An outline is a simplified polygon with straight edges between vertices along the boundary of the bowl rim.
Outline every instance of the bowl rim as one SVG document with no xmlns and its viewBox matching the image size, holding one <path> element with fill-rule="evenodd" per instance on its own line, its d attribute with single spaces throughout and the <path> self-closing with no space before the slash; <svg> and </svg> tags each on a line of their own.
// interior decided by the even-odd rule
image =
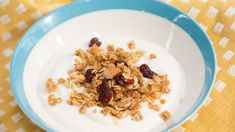
<svg viewBox="0 0 235 132">
<path fill-rule="evenodd" d="M 10 67 L 10 81 L 12 90 L 18 104 L 24 113 L 35 123 L 42 128 L 47 131 L 55 131 L 55 130 L 43 122 L 36 114 L 32 109 L 28 103 L 23 91 L 23 73 L 25 64 L 30 53 L 33 48 L 41 38 L 51 30 L 59 25 L 64 22 L 77 16 L 83 15 L 89 13 L 97 11 L 113 9 L 126 9 L 133 10 L 142 11 L 156 15 L 166 19 L 171 22 L 178 26 L 186 32 L 195 42 L 200 50 L 204 60 L 205 66 L 205 78 L 203 86 L 203 90 L 200 94 L 199 99 L 186 115 L 179 121 L 162 131 L 169 131 L 175 128 L 187 120 L 202 106 L 212 89 L 212 86 L 215 80 L 216 72 L 216 64 L 215 53 L 211 42 L 208 36 L 196 22 L 190 17 L 186 14 L 176 8 L 159 1 L 153 0 L 141 0 L 137 1 L 131 0 L 101 0 L 103 1 L 95 0 L 77 0 L 59 8 L 51 12 L 39 19 L 36 23 L 31 26 L 18 43 L 13 54 Z"/>
</svg>

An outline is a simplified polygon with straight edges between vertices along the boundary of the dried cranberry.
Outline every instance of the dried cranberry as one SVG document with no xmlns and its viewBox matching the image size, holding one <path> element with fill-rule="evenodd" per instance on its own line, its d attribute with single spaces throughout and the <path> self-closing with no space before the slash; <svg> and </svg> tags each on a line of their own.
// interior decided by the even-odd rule
<svg viewBox="0 0 235 132">
<path fill-rule="evenodd" d="M 101 87 L 109 87 L 108 80 L 104 79 L 103 78 L 102 83 L 100 86 Z"/>
<path fill-rule="evenodd" d="M 100 85 L 99 92 L 99 101 L 103 102 L 104 103 L 109 103 L 113 97 L 113 93 L 112 89 L 108 87 L 109 86 L 103 83 Z"/>
<path fill-rule="evenodd" d="M 118 60 L 113 63 L 116 65 L 120 63 L 124 63 L 125 66 L 128 66 L 126 62 L 123 60 Z"/>
<path fill-rule="evenodd" d="M 91 39 L 89 45 L 89 47 L 93 46 L 94 44 L 98 46 L 98 48 L 101 44 L 101 43 L 97 37 L 95 37 Z"/>
<path fill-rule="evenodd" d="M 126 82 L 127 86 L 128 85 L 134 84 L 134 79 L 128 79 Z"/>
<path fill-rule="evenodd" d="M 126 84 L 124 76 L 120 73 L 114 76 L 114 78 L 115 82 L 120 85 L 122 86 L 126 86 L 124 85 Z"/>
<path fill-rule="evenodd" d="M 86 70 L 85 76 L 87 81 L 88 82 L 92 82 L 92 80 L 95 76 L 95 74 L 94 69 L 90 69 Z"/>
<path fill-rule="evenodd" d="M 140 71 L 143 75 L 145 77 L 151 79 L 153 78 L 154 72 L 147 66 L 149 65 L 143 64 L 142 64 L 139 69 L 140 69 Z"/>
</svg>

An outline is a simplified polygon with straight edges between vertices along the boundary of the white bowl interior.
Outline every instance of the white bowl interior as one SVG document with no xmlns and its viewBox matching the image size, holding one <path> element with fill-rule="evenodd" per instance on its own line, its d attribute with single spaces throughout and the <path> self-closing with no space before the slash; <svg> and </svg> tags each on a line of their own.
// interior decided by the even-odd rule
<svg viewBox="0 0 235 132">
<path fill-rule="evenodd" d="M 77 131 L 86 132 L 94 130 L 98 132 L 105 132 L 114 131 L 112 132 L 129 131 L 142 132 L 163 130 L 183 118 L 196 102 L 202 90 L 205 77 L 204 68 L 205 68 L 203 58 L 196 44 L 188 34 L 176 25 L 163 18 L 144 12 L 129 10 L 107 10 L 87 14 L 71 19 L 56 27 L 45 35 L 32 50 L 27 60 L 24 71 L 23 80 L 25 94 L 30 105 L 35 112 L 43 121 L 56 130 L 61 131 Z M 171 84 L 170 83 L 171 93 L 168 95 L 164 95 L 163 98 L 167 99 L 167 103 L 161 106 L 161 111 L 165 110 L 170 111 L 172 117 L 169 121 L 165 122 L 158 116 L 158 113 L 148 109 L 143 105 L 142 111 L 144 116 L 144 120 L 140 122 L 131 121 L 129 118 L 120 120 L 118 124 L 114 123 L 111 117 L 103 117 L 100 113 L 92 114 L 92 107 L 84 115 L 80 115 L 77 107 L 68 105 L 65 100 L 62 104 L 52 107 L 48 105 L 47 100 L 48 94 L 45 87 L 45 80 L 50 77 L 55 78 L 66 77 L 66 71 L 72 68 L 73 60 L 73 54 L 74 50 L 80 48 L 87 50 L 89 39 L 96 36 L 103 42 L 102 47 L 104 47 L 108 44 L 112 43 L 119 47 L 127 48 L 127 42 L 130 40 L 135 40 L 137 44 L 137 49 L 143 50 L 147 51 L 147 55 L 150 53 L 156 53 L 158 59 L 149 60 L 147 56 L 142 59 L 139 64 L 146 63 L 155 71 L 160 74 L 168 74 Z M 55 94 L 65 99 L 71 94 L 66 88 L 61 87 Z M 50 23 L 54 18 L 48 17 L 46 22 Z"/>
</svg>

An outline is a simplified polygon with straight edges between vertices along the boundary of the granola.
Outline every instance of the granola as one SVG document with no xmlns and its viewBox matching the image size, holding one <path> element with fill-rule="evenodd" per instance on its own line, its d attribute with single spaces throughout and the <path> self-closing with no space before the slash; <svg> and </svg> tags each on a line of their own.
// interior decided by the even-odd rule
<svg viewBox="0 0 235 132">
<path fill-rule="evenodd" d="M 167 111 L 163 111 L 160 115 L 161 118 L 165 121 L 167 121 L 171 116 L 171 114 Z"/>
<path fill-rule="evenodd" d="M 150 69 L 147 64 L 143 64 L 137 67 L 137 63 L 141 57 L 145 55 L 145 51 L 134 51 L 136 45 L 134 41 L 129 41 L 128 46 L 133 51 L 129 52 L 121 48 L 117 48 L 113 45 L 108 45 L 106 49 L 100 48 L 101 43 L 98 38 L 95 37 L 90 40 L 89 48 L 87 50 L 77 49 L 74 54 L 77 58 L 75 60 L 74 68 L 68 71 L 68 78 L 59 78 L 56 83 L 50 77 L 46 82 L 46 87 L 49 94 L 48 103 L 51 105 L 56 105 L 62 101 L 61 97 L 57 98 L 54 94 L 50 94 L 57 90 L 59 85 L 63 85 L 67 88 L 71 90 L 71 94 L 67 101 L 69 105 L 79 106 L 80 113 L 85 113 L 86 109 L 94 106 L 98 106 L 102 108 L 100 112 L 105 116 L 110 115 L 117 119 L 125 118 L 129 116 L 135 121 L 139 121 L 144 118 L 140 111 L 142 103 L 147 103 L 149 108 L 155 111 L 160 111 L 160 105 L 154 102 L 158 99 L 163 105 L 166 101 L 160 100 L 161 95 L 170 93 L 169 84 L 170 84 L 167 75 L 159 75 Z M 170 118 L 169 112 L 165 111 L 159 115 L 165 120 Z M 81 87 L 85 89 L 81 92 L 77 92 Z M 151 53 L 150 58 L 154 58 L 157 56 L 152 54 Z M 97 109 L 92 112 L 96 113 Z"/>
<path fill-rule="evenodd" d="M 164 104 L 168 101 L 165 99 L 160 99 L 160 101 L 158 101 L 162 104 Z"/>
<path fill-rule="evenodd" d="M 55 97 L 55 95 L 54 94 L 50 94 L 48 97 L 48 103 L 53 106 L 62 102 L 62 98 L 60 97 Z"/>
<path fill-rule="evenodd" d="M 128 47 L 128 48 L 132 50 L 135 49 L 136 46 L 135 41 L 131 40 L 130 42 L 129 40 Z"/>
<path fill-rule="evenodd" d="M 150 60 L 151 59 L 155 59 L 156 57 L 156 55 L 152 53 L 149 55 Z"/>
</svg>

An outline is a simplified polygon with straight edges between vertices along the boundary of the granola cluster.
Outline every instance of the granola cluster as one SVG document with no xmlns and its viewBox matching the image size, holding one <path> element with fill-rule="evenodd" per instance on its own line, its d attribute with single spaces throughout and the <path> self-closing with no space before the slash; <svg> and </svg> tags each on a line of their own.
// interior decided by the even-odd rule
<svg viewBox="0 0 235 132">
<path fill-rule="evenodd" d="M 169 85 L 169 81 L 166 75 L 159 75 L 150 69 L 147 64 L 142 64 L 141 66 L 137 66 L 137 61 L 146 53 L 143 51 L 135 51 L 135 42 L 131 40 L 128 44 L 129 49 L 131 49 L 131 53 L 121 48 L 117 48 L 113 45 L 108 45 L 106 49 L 100 48 L 101 43 L 98 38 L 92 38 L 89 44 L 89 47 L 86 51 L 81 49 L 76 50 L 74 54 L 78 57 L 75 60 L 74 68 L 68 71 L 68 77 L 59 79 L 55 83 L 50 77 L 46 82 L 46 87 L 49 93 L 48 101 L 50 105 L 55 105 L 63 100 L 60 98 L 56 98 L 52 93 L 58 89 L 59 85 L 63 85 L 67 88 L 71 90 L 71 94 L 67 101 L 69 105 L 79 106 L 80 113 L 84 113 L 86 109 L 94 106 L 98 106 L 102 108 L 100 112 L 104 115 L 110 115 L 119 119 L 131 116 L 132 120 L 139 121 L 143 119 L 140 109 L 142 103 L 147 103 L 149 108 L 156 111 L 160 111 L 160 105 L 155 103 L 158 99 L 162 104 L 166 103 L 166 100 L 160 98 L 162 94 L 167 94 L 170 92 Z M 165 120 L 170 119 L 170 112 L 165 111 L 159 115 Z M 156 58 L 156 55 L 150 54 L 150 59 Z M 92 112 L 96 113 L 96 109 Z"/>
</svg>

